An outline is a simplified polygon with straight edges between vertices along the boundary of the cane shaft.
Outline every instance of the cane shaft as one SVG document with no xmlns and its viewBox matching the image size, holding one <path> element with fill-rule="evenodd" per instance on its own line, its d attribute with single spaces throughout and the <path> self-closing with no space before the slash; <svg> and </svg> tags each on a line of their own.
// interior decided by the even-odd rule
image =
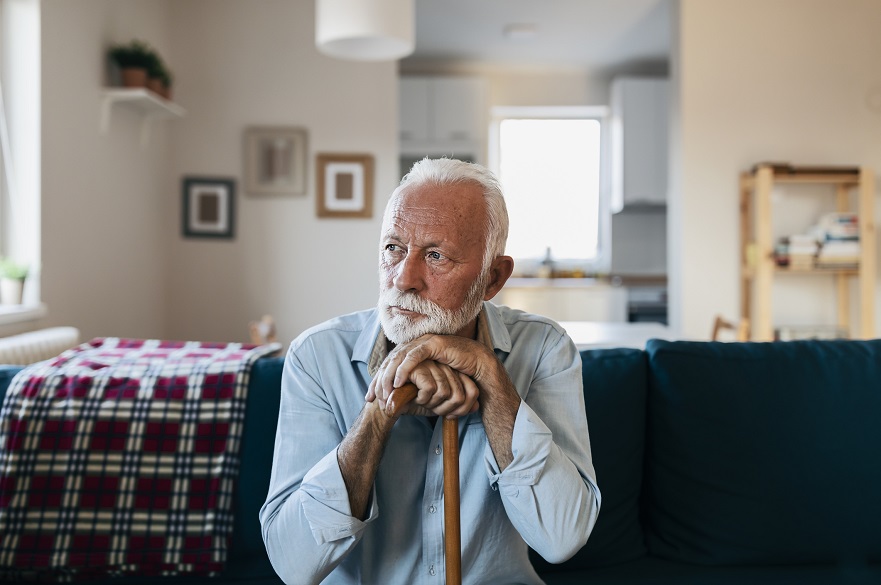
<svg viewBox="0 0 881 585">
<path fill-rule="evenodd" d="M 443 418 L 443 426 L 444 509 L 444 531 L 446 570 L 446 585 L 461 585 L 461 544 L 460 511 L 459 454 L 458 419 Z M 389 416 L 398 416 L 409 402 L 414 399 L 418 391 L 414 384 L 407 384 L 393 390 L 389 396 L 386 412 Z"/>
<path fill-rule="evenodd" d="M 461 542 L 460 517 L 459 452 L 458 423 L 457 419 L 445 419 L 443 421 L 443 436 L 444 494 L 445 528 L 444 532 L 446 567 L 446 585 L 461 585 Z"/>
</svg>

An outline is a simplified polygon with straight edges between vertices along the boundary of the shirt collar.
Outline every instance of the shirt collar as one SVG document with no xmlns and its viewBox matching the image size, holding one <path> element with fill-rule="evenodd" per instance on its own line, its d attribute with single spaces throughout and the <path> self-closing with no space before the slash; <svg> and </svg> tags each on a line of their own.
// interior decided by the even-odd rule
<svg viewBox="0 0 881 585">
<path fill-rule="evenodd" d="M 352 360 L 366 363 L 368 367 L 368 375 L 374 376 L 379 367 L 388 354 L 388 344 L 387 339 L 380 325 L 378 312 L 375 311 L 359 337 L 353 350 Z M 496 306 L 485 301 L 477 319 L 477 340 L 490 349 L 509 352 L 511 347 L 511 341 L 509 333 Z"/>
</svg>

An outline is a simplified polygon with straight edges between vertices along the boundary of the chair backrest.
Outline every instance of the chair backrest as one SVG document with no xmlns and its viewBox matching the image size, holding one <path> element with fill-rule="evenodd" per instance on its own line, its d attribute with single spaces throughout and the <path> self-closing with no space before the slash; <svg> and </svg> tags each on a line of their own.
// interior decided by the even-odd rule
<svg viewBox="0 0 881 585">
<path fill-rule="evenodd" d="M 738 325 L 726 320 L 718 314 L 715 318 L 711 336 L 711 341 L 719 341 L 719 335 L 722 330 L 731 330 L 735 331 L 735 340 L 739 342 L 749 341 L 749 323 L 748 319 L 742 319 Z"/>
</svg>

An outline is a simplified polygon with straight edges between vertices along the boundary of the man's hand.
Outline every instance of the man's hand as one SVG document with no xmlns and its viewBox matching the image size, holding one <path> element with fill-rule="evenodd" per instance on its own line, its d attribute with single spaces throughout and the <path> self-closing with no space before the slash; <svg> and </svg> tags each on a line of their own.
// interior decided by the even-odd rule
<svg viewBox="0 0 881 585">
<path fill-rule="evenodd" d="M 414 367 L 409 375 L 408 381 L 415 385 L 418 391 L 416 396 L 403 412 L 405 414 L 425 416 L 439 415 L 454 418 L 478 411 L 478 389 L 473 380 L 448 366 L 432 360 L 425 360 Z M 388 394 L 375 392 L 381 377 L 379 372 L 371 383 L 366 400 L 370 402 L 376 400 L 384 409 L 388 400 Z"/>
<path fill-rule="evenodd" d="M 379 369 L 371 384 L 367 397 L 369 402 L 374 395 L 384 401 L 393 389 L 410 381 L 418 386 L 417 382 L 412 378 L 420 364 L 429 360 L 445 365 L 480 384 L 481 379 L 491 375 L 488 371 L 499 365 L 494 355 L 483 344 L 460 336 L 426 334 L 408 343 L 397 346 L 389 354 Z"/>
<path fill-rule="evenodd" d="M 478 342 L 460 336 L 428 334 L 398 346 L 389 353 L 370 385 L 366 398 L 368 402 L 378 400 L 381 405 L 385 405 L 392 390 L 408 382 L 412 382 L 423 392 L 419 379 L 427 386 L 428 381 L 451 380 L 445 371 L 443 377 L 421 367 L 427 362 L 435 362 L 458 373 L 466 395 L 466 400 L 449 411 L 448 415 L 459 416 L 478 409 L 477 393 L 480 397 L 479 406 L 489 442 L 500 468 L 504 470 L 512 460 L 511 441 L 515 420 L 520 404 L 520 397 L 504 368 L 489 348 Z M 468 407 L 469 384 L 474 384 L 474 403 Z M 427 396 L 434 396 L 437 392 L 426 388 Z"/>
</svg>

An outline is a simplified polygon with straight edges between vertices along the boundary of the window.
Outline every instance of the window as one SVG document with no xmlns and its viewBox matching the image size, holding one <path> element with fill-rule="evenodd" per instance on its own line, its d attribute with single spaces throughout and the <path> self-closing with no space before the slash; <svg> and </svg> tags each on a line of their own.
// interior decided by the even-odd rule
<svg viewBox="0 0 881 585">
<path fill-rule="evenodd" d="M 0 99 L 3 117 L 0 121 L 0 227 L 0 254 L 29 267 L 29 274 L 25 286 L 23 304 L 32 307 L 39 307 L 40 210 L 40 5 L 38 0 L 0 0 Z M 21 313 L 20 308 L 0 307 L 0 325 L 5 322 L 5 313 Z"/>
<path fill-rule="evenodd" d="M 502 183 L 511 225 L 506 253 L 515 258 L 525 274 L 534 274 L 549 252 L 556 269 L 588 273 L 607 270 L 608 264 L 608 201 L 606 185 L 604 120 L 606 108 L 497 108 L 493 110 L 490 164 Z"/>
</svg>

